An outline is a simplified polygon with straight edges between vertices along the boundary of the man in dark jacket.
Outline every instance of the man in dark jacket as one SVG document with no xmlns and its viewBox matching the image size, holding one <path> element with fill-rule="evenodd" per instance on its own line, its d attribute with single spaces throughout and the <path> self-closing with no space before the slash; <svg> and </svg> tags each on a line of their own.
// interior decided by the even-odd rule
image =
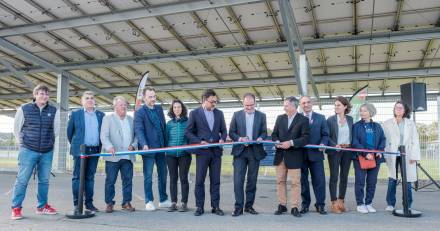
<svg viewBox="0 0 440 231">
<path fill-rule="evenodd" d="M 146 87 L 143 92 L 143 94 L 145 105 L 143 106 L 135 112 L 134 123 L 135 136 L 138 141 L 138 150 L 147 150 L 151 148 L 160 148 L 165 146 L 166 127 L 164 113 L 162 107 L 159 105 L 155 105 L 156 101 L 156 93 L 154 88 L 150 87 Z M 157 175 L 158 179 L 159 203 L 159 208 L 167 208 L 171 206 L 171 203 L 166 192 L 167 170 L 165 153 L 154 153 L 156 154 L 142 155 L 144 180 L 145 204 L 145 210 L 150 211 L 157 210 L 154 204 L 154 200 L 152 188 L 152 178 L 154 163 L 156 164 Z"/>
<path fill-rule="evenodd" d="M 287 176 L 289 175 L 291 182 L 291 206 L 292 204 L 291 214 L 296 217 L 301 217 L 299 209 L 300 203 L 301 183 L 300 185 L 301 172 L 301 168 L 303 164 L 303 159 L 305 151 L 303 147 L 307 144 L 309 137 L 309 123 L 307 118 L 299 113 L 297 113 L 298 101 L 295 97 L 287 97 L 284 102 L 284 109 L 286 113 L 277 117 L 274 129 L 272 135 L 272 140 L 279 142 L 276 146 L 276 152 L 274 160 L 274 165 L 276 166 L 277 184 L 277 191 L 279 203 L 277 210 L 275 211 L 275 215 L 279 215 L 287 211 Z"/>
<path fill-rule="evenodd" d="M 260 160 L 264 158 L 266 155 L 262 144 L 255 144 L 251 145 L 234 145 L 231 153 L 234 157 L 233 161 L 234 171 L 234 178 L 235 208 L 231 216 L 240 216 L 243 212 L 243 205 L 245 209 L 244 211 L 253 214 L 259 214 L 253 207 L 256 191 L 256 186 Z M 266 115 L 259 111 L 255 110 L 255 96 L 251 93 L 246 93 L 243 97 L 243 103 L 244 109 L 234 113 L 231 121 L 229 133 L 230 138 L 234 141 L 245 141 L 254 140 L 261 141 L 265 139 L 267 135 Z M 244 195 L 243 188 L 246 175 L 247 170 L 246 199 L 246 203 L 244 203 Z"/>
<path fill-rule="evenodd" d="M 207 89 L 202 96 L 202 106 L 195 109 L 190 113 L 187 127 L 185 131 L 185 134 L 191 144 L 223 143 L 226 139 L 227 133 L 223 112 L 215 108 L 218 101 L 217 94 L 211 89 Z M 205 188 L 204 183 L 208 169 L 209 169 L 211 201 L 212 213 L 222 216 L 225 213 L 219 208 L 220 196 L 220 185 L 221 163 L 222 148 L 218 147 L 212 147 L 214 148 L 198 149 L 193 151 L 196 155 L 196 177 L 195 190 L 196 206 L 197 208 L 194 214 L 196 216 L 201 216 L 204 212 Z"/>
</svg>

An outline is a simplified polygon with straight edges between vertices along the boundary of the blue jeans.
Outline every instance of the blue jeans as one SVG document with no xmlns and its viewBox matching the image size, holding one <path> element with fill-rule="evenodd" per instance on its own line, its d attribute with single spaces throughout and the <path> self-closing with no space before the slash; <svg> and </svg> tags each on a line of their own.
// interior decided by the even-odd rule
<svg viewBox="0 0 440 231">
<path fill-rule="evenodd" d="M 53 151 L 45 153 L 41 153 L 35 152 L 29 149 L 21 147 L 19 153 L 18 158 L 18 162 L 19 168 L 15 183 L 14 188 L 12 203 L 12 208 L 21 208 L 25 197 L 27 186 L 34 169 L 36 168 L 38 179 L 38 188 L 37 195 L 38 203 L 37 207 L 40 208 L 46 205 L 48 200 L 48 195 L 49 181 L 52 164 L 53 155 Z"/>
<path fill-rule="evenodd" d="M 161 153 L 153 156 L 142 156 L 143 162 L 144 185 L 145 199 L 145 203 L 147 203 L 154 200 L 152 188 L 152 177 L 153 173 L 154 163 L 156 163 L 157 174 L 158 180 L 158 187 L 160 202 L 165 202 L 168 198 L 166 191 L 167 171 L 167 167 L 165 154 Z"/>
<path fill-rule="evenodd" d="M 106 204 L 116 204 L 113 200 L 115 195 L 115 184 L 118 176 L 118 172 L 121 171 L 122 188 L 122 192 L 123 198 L 122 205 L 127 204 L 125 203 L 131 202 L 132 198 L 132 188 L 133 168 L 133 164 L 130 160 L 122 159 L 117 162 L 106 161 L 105 169 L 106 173 L 105 186 L 105 200 Z"/>
<path fill-rule="evenodd" d="M 388 184 L 388 188 L 386 198 L 387 205 L 389 205 L 395 207 L 396 201 L 396 194 L 397 180 L 392 178 L 389 178 Z M 412 193 L 411 182 L 409 182 L 407 183 L 408 199 L 408 207 L 411 208 L 412 202 L 413 201 L 412 197 Z M 403 198 L 402 196 L 402 200 L 403 202 Z"/>
<path fill-rule="evenodd" d="M 353 161 L 355 172 L 355 193 L 356 201 L 358 206 L 364 204 L 368 205 L 372 204 L 376 188 L 377 180 L 378 173 L 380 168 L 380 163 L 376 163 L 376 167 L 372 169 L 365 170 L 360 168 L 360 164 L 358 160 Z M 363 193 L 365 187 L 366 194 Z M 364 195 L 366 196 L 364 200 Z"/>
<path fill-rule="evenodd" d="M 94 185 L 94 179 L 98 162 L 100 157 L 91 157 L 86 159 L 85 182 L 84 192 L 85 198 L 85 205 L 87 209 L 93 205 Z M 74 206 L 78 206 L 78 199 L 80 171 L 80 164 L 81 160 L 79 156 L 73 156 L 74 163 L 74 167 L 72 179 L 72 186 L 73 200 Z"/>
</svg>

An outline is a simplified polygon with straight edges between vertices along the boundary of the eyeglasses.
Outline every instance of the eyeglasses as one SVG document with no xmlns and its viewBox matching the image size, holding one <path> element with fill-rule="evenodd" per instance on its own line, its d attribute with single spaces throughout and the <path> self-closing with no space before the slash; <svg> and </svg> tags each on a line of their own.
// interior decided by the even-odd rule
<svg viewBox="0 0 440 231">
<path fill-rule="evenodd" d="M 95 98 L 93 97 L 85 97 L 85 100 L 93 100 Z"/>
<path fill-rule="evenodd" d="M 219 102 L 215 100 L 211 100 L 213 101 L 206 101 L 212 104 L 217 104 Z"/>
<path fill-rule="evenodd" d="M 256 104 L 250 104 L 246 105 L 243 106 L 247 107 L 251 107 L 255 105 Z"/>
</svg>

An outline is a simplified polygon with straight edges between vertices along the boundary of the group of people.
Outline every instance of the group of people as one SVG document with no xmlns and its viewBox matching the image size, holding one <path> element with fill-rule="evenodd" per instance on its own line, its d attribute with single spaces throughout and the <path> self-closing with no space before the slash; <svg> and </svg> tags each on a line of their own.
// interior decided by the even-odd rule
<svg viewBox="0 0 440 231">
<path fill-rule="evenodd" d="M 375 106 L 367 103 L 360 107 L 361 120 L 355 123 L 348 114 L 352 108 L 349 101 L 341 96 L 336 97 L 334 103 L 335 114 L 327 119 L 322 115 L 312 110 L 312 99 L 303 95 L 298 101 L 294 96 L 285 98 L 283 104 L 285 114 L 277 116 L 271 139 L 277 143 L 274 159 L 278 205 L 274 214 L 279 215 L 288 212 L 287 178 L 290 178 L 291 214 L 297 218 L 308 212 L 311 203 L 309 173 L 316 200 L 314 207 L 319 214 L 328 214 L 325 208 L 326 186 L 324 166 L 324 149 L 304 149 L 305 145 L 310 144 L 343 148 L 347 147 L 395 152 L 405 145 L 407 156 L 408 183 L 415 181 L 416 161 L 420 159 L 418 135 L 415 123 L 409 120 L 410 110 L 407 105 L 399 101 L 394 106 L 394 116 L 382 125 L 372 120 L 376 113 Z M 71 113 L 67 128 L 67 136 L 70 143 L 73 160 L 72 194 L 74 207 L 78 207 L 80 156 L 104 152 L 111 153 L 195 144 L 224 143 L 228 136 L 233 142 L 268 140 L 266 115 L 255 108 L 256 100 L 252 93 L 245 93 L 242 99 L 243 109 L 234 113 L 228 131 L 222 110 L 215 108 L 220 99 L 212 88 L 203 92 L 201 106 L 188 113 L 186 106 L 178 99 L 173 100 L 168 111 L 170 121 L 166 122 L 163 108 L 156 104 L 156 90 L 147 86 L 143 92 L 144 105 L 136 111 L 133 118 L 127 114 L 128 102 L 123 96 L 116 96 L 113 101 L 114 113 L 106 115 L 95 108 L 94 92 L 88 91 L 84 92 L 81 100 L 83 107 Z M 188 201 L 189 189 L 188 175 L 194 153 L 196 159 L 195 196 L 195 217 L 204 214 L 206 176 L 209 170 L 209 185 L 211 213 L 221 216 L 225 214 L 220 207 L 220 180 L 223 148 L 211 147 L 186 151 L 176 150 L 160 153 L 142 155 L 145 198 L 145 210 L 150 211 L 156 210 L 152 186 L 153 169 L 156 164 L 159 207 L 174 211 L 189 211 Z M 14 126 L 14 133 L 20 145 L 19 156 L 19 170 L 14 187 L 11 219 L 22 219 L 22 206 L 28 182 L 35 167 L 38 177 L 37 214 L 56 214 L 57 210 L 48 204 L 48 187 L 52 162 L 54 141 L 59 132 L 59 114 L 56 108 L 48 103 L 49 89 L 43 85 L 39 85 L 33 90 L 34 101 L 24 105 L 17 110 Z M 333 150 L 326 150 L 330 173 L 329 188 L 331 200 L 331 213 L 342 213 L 348 210 L 344 203 L 350 166 L 352 161 L 355 169 L 355 194 L 358 213 L 376 213 L 373 202 L 380 164 L 386 160 L 389 173 L 386 210 L 393 211 L 396 203 L 397 168 L 400 156 L 384 156 L 380 153 L 368 153 Z M 234 145 L 231 152 L 233 157 L 235 205 L 231 216 L 239 216 L 244 213 L 257 214 L 254 205 L 260 161 L 267 156 L 262 143 Z M 131 212 L 136 210 L 131 204 L 134 155 L 114 155 L 104 157 L 106 177 L 105 182 L 105 212 L 110 213 L 115 210 L 115 182 L 120 171 L 122 183 L 122 210 Z M 93 202 L 94 190 L 94 179 L 99 157 L 89 156 L 85 168 L 85 208 L 91 211 L 98 211 Z M 375 161 L 375 166 L 365 170 L 359 158 Z M 409 207 L 412 201 L 411 184 L 408 184 Z M 181 198 L 178 205 L 178 179 L 180 183 Z M 166 188 L 168 172 L 169 176 L 169 199 Z M 85 152 L 81 152 L 80 145 L 85 145 Z"/>
</svg>

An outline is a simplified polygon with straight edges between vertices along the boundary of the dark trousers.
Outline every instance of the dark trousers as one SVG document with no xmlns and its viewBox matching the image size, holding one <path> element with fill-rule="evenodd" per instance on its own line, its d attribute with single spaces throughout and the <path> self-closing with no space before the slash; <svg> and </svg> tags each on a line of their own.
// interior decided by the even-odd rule
<svg viewBox="0 0 440 231">
<path fill-rule="evenodd" d="M 85 204 L 86 208 L 93 206 L 94 184 L 94 179 L 99 159 L 99 157 L 90 157 L 86 158 L 85 175 L 85 188 L 84 186 Z M 73 200 L 74 206 L 78 206 L 78 199 L 80 171 L 80 163 L 81 161 L 79 156 L 73 156 L 74 166 L 72 180 L 72 186 Z M 92 152 L 87 154 L 93 154 Z"/>
<path fill-rule="evenodd" d="M 254 155 L 251 147 L 246 147 L 242 154 L 236 158 L 235 155 L 233 160 L 234 174 L 234 183 L 235 203 L 235 207 L 241 209 L 245 206 L 245 208 L 249 208 L 253 206 L 255 199 L 256 191 L 256 187 L 258 175 L 260 161 L 255 159 Z M 247 180 L 245 192 L 246 194 L 246 201 L 244 205 L 244 184 L 247 171 Z"/>
<path fill-rule="evenodd" d="M 331 201 L 334 201 L 338 199 L 344 200 L 346 192 L 349 172 L 352 160 L 352 156 L 351 152 L 340 151 L 342 152 L 336 152 L 328 154 L 328 161 L 330 172 L 329 189 L 330 193 Z M 339 179 L 339 194 L 337 197 L 337 191 L 338 177 Z"/>
<path fill-rule="evenodd" d="M 132 188 L 133 168 L 133 164 L 130 160 L 122 159 L 117 162 L 106 161 L 105 170 L 106 174 L 105 185 L 105 204 L 115 204 L 114 198 L 115 194 L 115 185 L 118 175 L 119 170 L 121 174 L 122 186 L 122 194 L 123 196 L 122 205 L 132 201 Z"/>
<path fill-rule="evenodd" d="M 325 178 L 324 165 L 323 160 L 315 161 L 304 160 L 303 165 L 301 169 L 301 189 L 302 207 L 307 209 L 310 205 L 311 201 L 309 181 L 308 177 L 309 175 L 309 169 L 310 171 L 311 179 L 316 201 L 315 206 L 325 206 L 325 196 L 326 192 L 325 185 Z"/>
<path fill-rule="evenodd" d="M 170 194 L 172 202 L 177 203 L 177 193 L 178 195 L 177 182 L 180 177 L 181 191 L 181 203 L 187 203 L 188 201 L 189 188 L 188 175 L 192 159 L 191 155 L 186 155 L 178 157 L 172 156 L 167 156 L 167 161 L 168 169 L 170 177 Z"/>
<path fill-rule="evenodd" d="M 209 154 L 201 154 L 196 156 L 196 178 L 195 189 L 196 207 L 204 208 L 205 194 L 205 179 L 209 168 L 210 187 L 211 203 L 211 208 L 218 208 L 220 199 L 220 185 L 221 163 L 221 156 L 214 155 L 214 152 Z"/>
<path fill-rule="evenodd" d="M 375 192 L 377 181 L 377 177 L 380 169 L 380 165 L 381 164 L 377 163 L 375 168 L 366 170 L 360 168 L 360 164 L 358 160 L 353 161 L 355 172 L 355 193 L 356 201 L 358 206 L 363 204 L 367 205 L 372 204 Z M 367 194 L 363 193 L 365 188 L 366 193 Z"/>
<path fill-rule="evenodd" d="M 391 206 L 395 207 L 396 201 L 396 193 L 397 183 L 397 179 L 389 178 L 388 185 L 387 193 L 386 197 L 387 205 L 391 205 Z M 407 182 L 407 192 L 408 196 L 407 200 L 408 206 L 410 209 L 413 201 L 412 196 L 412 191 L 411 182 Z M 403 194 L 402 196 L 402 202 L 403 200 Z"/>
</svg>

